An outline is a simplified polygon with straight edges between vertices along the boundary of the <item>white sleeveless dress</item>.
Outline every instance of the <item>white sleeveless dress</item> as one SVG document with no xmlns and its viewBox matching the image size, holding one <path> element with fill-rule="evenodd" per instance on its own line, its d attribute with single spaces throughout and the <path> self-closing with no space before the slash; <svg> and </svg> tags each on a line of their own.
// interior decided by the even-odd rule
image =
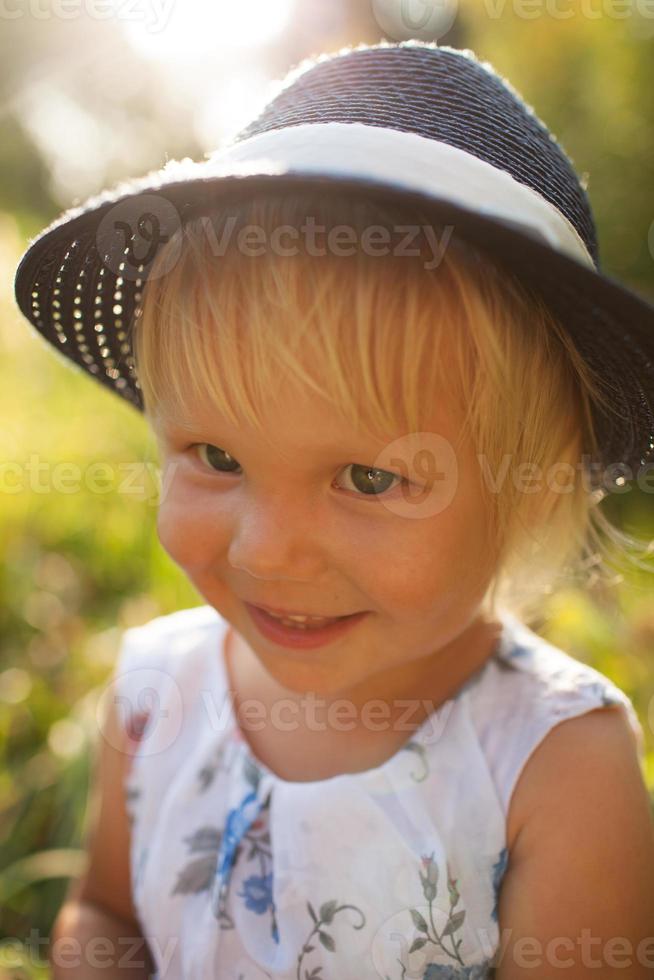
<svg viewBox="0 0 654 980">
<path fill-rule="evenodd" d="M 506 820 L 512 791 L 527 759 L 551 728 L 561 721 L 607 705 L 622 706 L 635 733 L 641 765 L 645 755 L 643 732 L 630 698 L 607 677 L 546 642 L 507 611 L 502 614 L 503 631 L 494 655 L 379 768 L 310 782 L 287 782 L 258 761 L 236 725 L 222 650 L 228 623 L 209 605 L 174 612 L 125 631 L 115 674 L 120 712 L 135 741 L 133 761 L 126 780 L 133 900 L 157 969 L 156 980 L 403 980 L 407 976 L 424 980 L 480 980 L 492 977 L 499 953 L 498 895 L 507 862 Z"/>
</svg>

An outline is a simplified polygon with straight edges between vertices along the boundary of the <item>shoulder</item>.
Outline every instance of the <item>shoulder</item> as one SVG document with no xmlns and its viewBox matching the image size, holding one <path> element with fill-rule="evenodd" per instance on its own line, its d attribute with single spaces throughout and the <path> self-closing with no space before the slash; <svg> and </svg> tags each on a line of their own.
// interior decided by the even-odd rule
<svg viewBox="0 0 654 980">
<path fill-rule="evenodd" d="M 576 967 L 575 977 L 592 976 L 598 978 L 613 976 L 612 968 L 627 965 L 626 954 L 630 952 L 634 980 L 650 975 L 648 967 L 654 966 L 654 940 L 650 910 L 654 907 L 654 828 L 651 805 L 639 762 L 635 734 L 621 706 L 602 706 L 556 724 L 533 752 L 519 777 L 512 802 L 513 840 L 498 905 L 500 928 L 510 930 L 511 941 L 498 974 L 498 980 L 512 980 L 523 975 L 519 962 L 519 944 L 528 937 L 543 956 L 554 955 L 554 963 L 543 960 L 540 968 L 529 972 L 536 980 L 550 976 L 557 957 Z M 586 960 L 582 958 L 585 935 L 587 941 Z M 598 957 L 590 967 L 588 957 Z M 617 936 L 622 944 L 613 948 Z"/>
<path fill-rule="evenodd" d="M 628 715 L 622 704 L 593 707 L 584 713 L 560 721 L 552 727 L 530 755 L 519 776 L 512 796 L 509 815 L 513 828 L 511 836 L 519 852 L 519 836 L 528 837 L 527 826 L 534 826 L 545 812 L 553 811 L 557 805 L 570 816 L 575 806 L 581 813 L 587 807 L 589 798 L 603 797 L 608 788 L 606 780 L 610 779 L 617 794 L 630 787 L 637 797 L 646 792 L 639 760 L 639 743 Z M 566 788 L 573 791 L 568 799 L 563 799 Z M 585 788 L 592 796 L 582 795 Z"/>
<path fill-rule="evenodd" d="M 509 829 L 515 824 L 516 794 L 521 795 L 525 785 L 526 769 L 536 767 L 535 753 L 547 740 L 551 747 L 565 737 L 563 722 L 569 735 L 597 723 L 592 719 L 583 721 L 598 708 L 620 707 L 618 714 L 627 722 L 627 735 L 631 734 L 637 757 L 643 759 L 645 754 L 644 733 L 631 700 L 611 679 L 589 665 L 574 658 L 511 616 L 507 616 L 501 642 L 479 682 L 468 693 L 471 714 L 481 749 L 486 759 Z M 612 712 L 606 711 L 608 726 Z"/>
<path fill-rule="evenodd" d="M 157 667 L 173 670 L 183 662 L 185 656 L 205 648 L 207 636 L 226 627 L 226 622 L 212 606 L 205 605 L 179 610 L 153 618 L 145 623 L 125 629 L 120 642 L 116 667 L 116 673 L 120 674 L 131 669 L 141 667 Z"/>
<path fill-rule="evenodd" d="M 196 630 L 205 630 L 210 627 L 215 627 L 224 621 L 218 612 L 210 605 L 202 605 L 178 610 L 155 617 L 143 624 L 126 628 L 124 632 L 125 639 L 135 645 L 149 646 L 155 644 L 157 640 L 179 636 L 185 638 L 192 638 Z"/>
<path fill-rule="evenodd" d="M 205 681 L 212 682 L 219 663 L 219 646 L 221 633 L 228 623 L 209 605 L 180 610 L 154 618 L 143 624 L 127 628 L 122 636 L 111 680 L 121 709 L 125 726 L 143 729 L 146 722 L 151 725 L 153 716 L 160 718 L 158 728 L 163 735 L 163 716 L 168 717 L 169 724 L 180 723 Z"/>
</svg>

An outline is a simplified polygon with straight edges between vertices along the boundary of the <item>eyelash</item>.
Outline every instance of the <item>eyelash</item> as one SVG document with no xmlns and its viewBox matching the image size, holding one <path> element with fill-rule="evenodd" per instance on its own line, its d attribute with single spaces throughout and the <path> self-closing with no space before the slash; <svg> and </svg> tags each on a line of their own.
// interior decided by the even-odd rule
<svg viewBox="0 0 654 980">
<path fill-rule="evenodd" d="M 351 466 L 360 466 L 364 469 L 368 469 L 376 472 L 385 474 L 394 478 L 398 481 L 395 485 L 379 493 L 366 494 L 355 490 L 347 491 L 356 497 L 363 498 L 377 498 L 386 496 L 396 489 L 402 484 L 409 485 L 410 481 L 406 478 L 396 473 L 372 467 L 366 467 L 361 464 L 351 463 L 346 465 L 346 469 Z M 189 451 L 207 446 L 211 446 L 217 449 L 222 448 L 208 443 L 194 443 L 187 447 Z M 219 475 L 230 475 L 229 471 L 221 471 L 212 468 L 207 464 L 209 472 Z M 221 451 L 226 453 L 225 449 Z"/>
</svg>

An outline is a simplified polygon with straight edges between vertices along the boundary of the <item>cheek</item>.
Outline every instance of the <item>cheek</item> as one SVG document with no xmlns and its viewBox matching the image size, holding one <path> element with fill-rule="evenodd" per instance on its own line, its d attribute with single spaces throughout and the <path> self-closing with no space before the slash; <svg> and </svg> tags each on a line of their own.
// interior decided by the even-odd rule
<svg viewBox="0 0 654 980">
<path fill-rule="evenodd" d="M 197 531 L 197 522 L 190 519 L 187 509 L 176 505 L 175 501 L 169 499 L 160 505 L 157 515 L 156 528 L 159 540 L 163 548 L 174 561 L 183 568 L 187 568 L 194 555 L 197 561 L 196 543 Z"/>
<path fill-rule="evenodd" d="M 413 529 L 410 534 L 399 534 L 394 540 L 389 540 L 384 554 L 375 556 L 369 567 L 361 572 L 362 578 L 366 572 L 371 592 L 376 598 L 380 606 L 399 617 L 421 615 L 430 611 L 440 604 L 440 599 L 450 592 L 459 575 L 459 553 L 449 540 L 447 533 L 434 533 L 434 528 L 422 527 Z"/>
<path fill-rule="evenodd" d="M 182 488 L 181 482 L 177 485 L 172 485 L 162 499 L 157 512 L 156 527 L 157 535 L 163 548 L 176 563 L 185 570 L 202 567 L 210 563 L 214 563 L 221 549 L 221 541 L 228 538 L 226 533 L 221 531 L 223 525 L 217 516 L 207 505 L 205 496 L 196 492 L 187 486 Z"/>
<path fill-rule="evenodd" d="M 487 547 L 485 542 L 486 518 L 481 501 L 475 497 L 461 493 L 441 513 L 423 518 L 399 520 L 384 538 L 381 548 L 376 548 L 374 553 L 362 554 L 359 566 L 361 575 L 369 583 L 371 595 L 376 597 L 380 605 L 400 616 L 436 613 L 456 602 L 466 602 L 486 587 L 489 570 Z"/>
</svg>

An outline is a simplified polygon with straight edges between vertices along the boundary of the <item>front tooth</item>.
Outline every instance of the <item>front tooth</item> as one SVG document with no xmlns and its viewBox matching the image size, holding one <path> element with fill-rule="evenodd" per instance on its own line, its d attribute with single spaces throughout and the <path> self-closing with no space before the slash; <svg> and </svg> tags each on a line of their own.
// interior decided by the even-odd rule
<svg viewBox="0 0 654 980">
<path fill-rule="evenodd" d="M 319 623 L 329 621 L 329 619 L 325 617 L 314 617 L 306 615 L 300 615 L 278 616 L 274 614 L 270 614 L 282 621 L 288 621 L 300 623 L 315 622 Z"/>
<path fill-rule="evenodd" d="M 324 617 L 316 617 L 296 615 L 285 617 L 273 616 L 284 625 L 293 626 L 302 629 L 307 629 L 327 623 L 331 622 L 331 619 Z"/>
</svg>

